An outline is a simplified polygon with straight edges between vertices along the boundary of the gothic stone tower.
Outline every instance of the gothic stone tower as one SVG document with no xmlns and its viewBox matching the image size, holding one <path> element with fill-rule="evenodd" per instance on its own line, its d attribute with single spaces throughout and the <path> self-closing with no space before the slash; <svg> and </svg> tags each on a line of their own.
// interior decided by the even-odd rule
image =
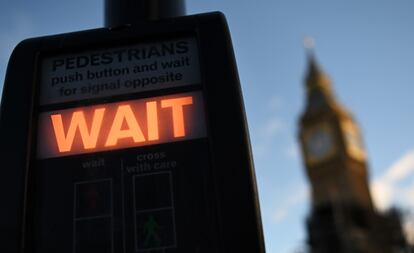
<svg viewBox="0 0 414 253">
<path fill-rule="evenodd" d="M 312 253 L 390 253 L 404 241 L 398 216 L 394 215 L 379 215 L 375 210 L 369 189 L 366 155 L 362 142 L 360 130 L 352 116 L 335 98 L 329 79 L 320 69 L 315 60 L 314 56 L 310 54 L 306 79 L 306 108 L 300 119 L 300 131 L 299 136 L 307 175 L 310 182 L 312 202 L 311 213 L 307 221 L 308 237 L 308 242 Z"/>
</svg>

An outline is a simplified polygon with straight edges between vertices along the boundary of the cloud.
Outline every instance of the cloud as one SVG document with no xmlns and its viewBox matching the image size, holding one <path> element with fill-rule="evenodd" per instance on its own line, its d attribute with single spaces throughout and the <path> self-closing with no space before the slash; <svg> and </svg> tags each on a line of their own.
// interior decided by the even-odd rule
<svg viewBox="0 0 414 253">
<path fill-rule="evenodd" d="M 414 149 L 405 154 L 390 167 L 386 170 L 384 174 L 373 181 L 371 185 L 371 190 L 375 204 L 381 210 L 385 210 L 389 208 L 394 204 L 403 210 L 407 210 L 410 212 L 403 217 L 403 225 L 406 236 L 409 241 L 414 244 L 414 217 L 413 213 L 414 209 Z"/>
<path fill-rule="evenodd" d="M 281 117 L 279 112 L 283 107 L 283 100 L 277 96 L 273 96 L 265 102 L 265 106 L 264 111 L 270 116 L 263 121 L 255 130 L 252 136 L 256 137 L 255 138 L 254 153 L 258 156 L 263 156 L 267 154 L 271 147 L 274 142 L 275 138 L 281 134 L 283 134 L 287 127 L 286 121 Z"/>
<path fill-rule="evenodd" d="M 288 214 L 288 208 L 279 208 L 273 213 L 272 217 L 272 221 L 277 224 L 284 221 L 287 218 Z"/>
<path fill-rule="evenodd" d="M 288 195 L 282 203 L 283 204 L 279 205 L 273 213 L 271 219 L 273 223 L 278 224 L 286 220 L 288 217 L 291 210 L 295 208 L 299 205 L 305 203 L 306 203 L 309 198 L 309 193 L 308 188 L 303 185 L 304 186 L 294 187 L 299 190 L 297 190 Z"/>
<path fill-rule="evenodd" d="M 293 142 L 285 149 L 285 153 L 286 157 L 293 160 L 298 161 L 300 160 L 301 154 L 300 149 L 297 142 Z"/>
<path fill-rule="evenodd" d="M 283 120 L 277 117 L 270 117 L 261 128 L 260 131 L 260 135 L 265 138 L 271 138 L 276 136 L 283 131 L 286 127 L 286 126 Z"/>
<path fill-rule="evenodd" d="M 275 116 L 266 120 L 263 125 L 259 126 L 257 131 L 254 135 L 256 140 L 254 144 L 254 151 L 255 155 L 260 156 L 266 156 L 270 150 L 277 136 L 283 133 L 286 128 L 286 124 L 280 117 Z"/>
<path fill-rule="evenodd" d="M 391 167 L 386 173 L 384 176 L 388 181 L 392 182 L 396 182 L 404 178 L 410 174 L 414 172 L 414 149 L 406 154 L 399 160 L 394 164 Z"/>
<path fill-rule="evenodd" d="M 277 110 L 283 109 L 283 105 L 284 105 L 283 99 L 278 96 L 273 96 L 268 100 L 267 104 L 270 109 L 274 111 L 279 111 Z"/>
<path fill-rule="evenodd" d="M 266 119 L 266 120 L 259 130 L 260 131 L 260 135 L 265 138 L 270 138 L 274 137 L 285 130 L 286 128 L 286 124 L 284 120 L 279 116 L 279 112 L 283 109 L 284 102 L 283 102 L 282 98 L 281 98 L 277 96 L 274 96 L 269 99 L 268 99 L 266 104 L 267 104 L 265 109 L 270 117 Z"/>
<path fill-rule="evenodd" d="M 404 231 L 406 235 L 407 240 L 412 244 L 414 244 L 414 216 L 410 216 L 412 217 L 406 217 L 404 225 Z"/>
<path fill-rule="evenodd" d="M 376 207 L 382 210 L 389 208 L 392 200 L 394 190 L 392 185 L 385 181 L 379 180 L 374 180 L 374 181 L 371 185 L 371 190 L 373 199 Z"/>
<path fill-rule="evenodd" d="M 390 167 L 386 171 L 383 175 L 374 180 L 371 185 L 371 190 L 375 204 L 380 210 L 384 210 L 388 208 L 393 204 L 401 205 L 404 207 L 414 208 L 414 149 L 405 154 Z M 402 181 L 412 180 L 408 184 L 402 184 Z"/>
</svg>

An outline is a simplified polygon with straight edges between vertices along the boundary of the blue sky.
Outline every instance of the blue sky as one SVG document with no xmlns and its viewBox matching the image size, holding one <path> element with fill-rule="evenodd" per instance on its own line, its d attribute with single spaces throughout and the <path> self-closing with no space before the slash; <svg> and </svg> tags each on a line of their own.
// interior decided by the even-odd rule
<svg viewBox="0 0 414 253">
<path fill-rule="evenodd" d="M 319 0 L 266 0 L 252 1 L 242 0 L 210 1 L 187 0 L 187 13 L 191 14 L 219 10 L 226 14 L 231 31 L 245 100 L 255 160 L 267 248 L 268 253 L 290 253 L 303 244 L 306 236 L 303 223 L 308 211 L 308 187 L 297 145 L 298 119 L 304 105 L 303 79 L 306 66 L 305 54 L 302 44 L 304 36 L 310 35 L 316 39 L 316 54 L 325 71 L 330 75 L 338 98 L 353 112 L 363 131 L 365 144 L 369 155 L 370 175 L 375 198 L 379 207 L 385 208 L 393 204 L 406 208 L 414 209 L 414 86 L 414 16 L 412 12 L 414 5 L 413 0 L 349 0 L 345 1 Z M 93 0 L 54 1 L 48 0 L 35 1 L 21 0 L 7 1 L 1 0 L 0 7 L 0 82 L 3 83 L 7 61 L 13 47 L 23 38 L 101 27 L 103 23 L 103 1 Z"/>
</svg>

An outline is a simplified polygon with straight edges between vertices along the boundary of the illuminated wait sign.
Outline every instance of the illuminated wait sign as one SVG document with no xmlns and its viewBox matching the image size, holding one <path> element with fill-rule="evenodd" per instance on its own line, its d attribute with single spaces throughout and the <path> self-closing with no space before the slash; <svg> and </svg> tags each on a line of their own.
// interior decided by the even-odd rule
<svg viewBox="0 0 414 253">
<path fill-rule="evenodd" d="M 205 137 L 206 133 L 202 96 L 200 92 L 193 92 L 169 96 L 157 97 L 91 106 L 74 108 L 64 110 L 41 113 L 39 118 L 38 147 L 38 158 L 47 158 L 94 152 L 116 149 L 165 143 Z"/>
</svg>

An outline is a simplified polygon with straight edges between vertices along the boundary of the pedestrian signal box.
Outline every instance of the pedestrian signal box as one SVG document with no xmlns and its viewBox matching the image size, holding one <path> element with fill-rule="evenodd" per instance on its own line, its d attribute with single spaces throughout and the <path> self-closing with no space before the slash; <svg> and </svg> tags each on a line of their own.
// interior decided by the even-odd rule
<svg viewBox="0 0 414 253">
<path fill-rule="evenodd" d="M 224 17 L 219 12 L 140 23 L 136 25 L 92 30 L 25 40 L 16 47 L 10 59 L 3 94 L 0 118 L 1 194 L 0 224 L 1 252 L 47 253 L 120 252 L 165 253 L 264 252 L 262 232 L 254 172 L 242 99 L 230 37 Z"/>
</svg>

